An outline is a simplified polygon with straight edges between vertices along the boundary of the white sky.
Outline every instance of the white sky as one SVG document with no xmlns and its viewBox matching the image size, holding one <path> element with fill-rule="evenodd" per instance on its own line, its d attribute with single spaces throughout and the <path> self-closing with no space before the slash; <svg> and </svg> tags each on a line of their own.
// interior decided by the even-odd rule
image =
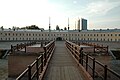
<svg viewBox="0 0 120 80">
<path fill-rule="evenodd" d="M 119 16 L 120 8 L 120 0 L 59 0 L 61 1 L 57 0 L 0 0 L 0 26 L 2 26 L 5 28 L 12 28 L 12 26 L 23 27 L 31 25 L 36 25 L 42 28 L 48 29 L 49 19 L 50 16 L 51 18 L 51 25 L 52 29 L 55 29 L 55 26 L 58 25 L 62 28 L 67 27 L 68 23 L 68 18 L 69 16 L 70 24 L 70 29 L 73 29 L 75 24 L 75 22 L 78 18 L 82 17 L 87 19 L 88 21 L 88 29 L 98 28 L 119 28 L 120 26 L 120 14 Z"/>
</svg>

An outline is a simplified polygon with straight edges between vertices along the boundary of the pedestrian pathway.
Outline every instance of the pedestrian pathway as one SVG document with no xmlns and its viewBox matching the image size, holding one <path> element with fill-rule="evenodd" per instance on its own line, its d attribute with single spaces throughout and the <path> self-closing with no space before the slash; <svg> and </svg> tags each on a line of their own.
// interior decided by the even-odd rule
<svg viewBox="0 0 120 80">
<path fill-rule="evenodd" d="M 49 64 L 48 68 L 43 79 L 46 80 L 84 80 L 82 76 L 78 67 L 78 66 L 73 58 L 70 53 L 68 53 L 66 48 L 65 47 L 65 43 L 62 41 L 57 41 L 56 43 L 56 47 L 55 52 L 54 52 Z"/>
</svg>

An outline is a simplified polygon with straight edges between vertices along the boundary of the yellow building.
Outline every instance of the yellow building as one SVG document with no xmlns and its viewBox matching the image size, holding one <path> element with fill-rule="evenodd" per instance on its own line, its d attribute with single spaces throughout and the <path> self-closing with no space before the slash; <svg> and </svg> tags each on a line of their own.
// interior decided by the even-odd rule
<svg viewBox="0 0 120 80">
<path fill-rule="evenodd" d="M 74 40 L 89 41 L 113 41 L 120 42 L 120 29 L 110 29 L 108 30 L 84 30 L 79 32 L 78 30 L 61 31 L 51 30 L 50 32 L 47 30 L 42 31 L 42 32 L 39 30 L 15 30 L 17 31 L 9 30 L 0 30 L 0 41 L 26 41 L 41 40 Z"/>
</svg>

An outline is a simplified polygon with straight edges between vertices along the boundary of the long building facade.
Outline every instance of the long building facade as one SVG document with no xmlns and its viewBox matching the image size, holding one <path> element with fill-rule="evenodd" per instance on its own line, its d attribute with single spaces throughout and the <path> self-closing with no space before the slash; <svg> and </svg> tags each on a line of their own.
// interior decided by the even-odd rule
<svg viewBox="0 0 120 80">
<path fill-rule="evenodd" d="M 30 41 L 39 40 L 37 41 L 42 40 L 74 40 L 81 41 L 79 40 L 84 41 L 110 41 L 108 42 L 112 41 L 111 42 L 115 41 L 116 42 L 120 42 L 120 29 L 112 29 L 108 30 L 86 30 L 80 31 L 80 32 L 76 30 L 62 31 L 51 30 L 50 32 L 46 30 L 45 31 L 35 30 L 15 30 L 17 31 L 10 30 L 0 30 L 0 41 Z"/>
</svg>

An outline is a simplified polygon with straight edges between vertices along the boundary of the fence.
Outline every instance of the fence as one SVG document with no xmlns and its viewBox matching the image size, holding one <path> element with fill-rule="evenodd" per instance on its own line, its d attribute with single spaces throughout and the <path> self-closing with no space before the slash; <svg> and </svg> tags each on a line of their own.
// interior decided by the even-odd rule
<svg viewBox="0 0 120 80">
<path fill-rule="evenodd" d="M 25 49 L 25 53 L 26 51 L 26 46 L 30 46 L 38 43 L 42 44 L 41 45 L 42 48 L 44 43 L 45 45 L 49 43 L 49 41 L 47 42 L 35 42 L 23 43 L 15 45 L 16 46 L 11 45 L 11 52 L 14 53 L 16 52 L 14 51 L 18 51 L 22 49 Z"/>
<path fill-rule="evenodd" d="M 51 41 L 51 42 L 47 44 L 44 48 L 45 52 L 38 57 L 32 64 L 28 65 L 28 67 L 15 79 L 18 80 L 30 80 L 34 79 L 39 80 L 37 79 L 42 79 L 43 76 L 47 67 L 47 65 L 50 59 L 55 48 L 55 41 Z"/>
<path fill-rule="evenodd" d="M 80 46 L 81 45 L 92 46 L 93 48 L 93 52 L 96 53 L 106 53 L 104 54 L 108 55 L 108 49 L 109 47 L 108 46 L 104 46 L 99 44 L 94 43 L 90 42 L 92 43 L 88 42 L 79 42 L 75 41 L 77 42 L 72 42 Z"/>
<path fill-rule="evenodd" d="M 69 50 L 74 56 L 76 59 L 86 70 L 93 78 L 95 80 L 99 79 L 100 80 L 114 80 L 112 79 L 116 80 L 120 80 L 120 75 L 108 67 L 106 66 L 108 65 L 105 65 L 98 61 L 94 58 L 90 56 L 82 51 L 82 48 L 79 48 L 81 47 L 71 42 L 67 41 L 66 42 L 66 46 Z"/>
</svg>

